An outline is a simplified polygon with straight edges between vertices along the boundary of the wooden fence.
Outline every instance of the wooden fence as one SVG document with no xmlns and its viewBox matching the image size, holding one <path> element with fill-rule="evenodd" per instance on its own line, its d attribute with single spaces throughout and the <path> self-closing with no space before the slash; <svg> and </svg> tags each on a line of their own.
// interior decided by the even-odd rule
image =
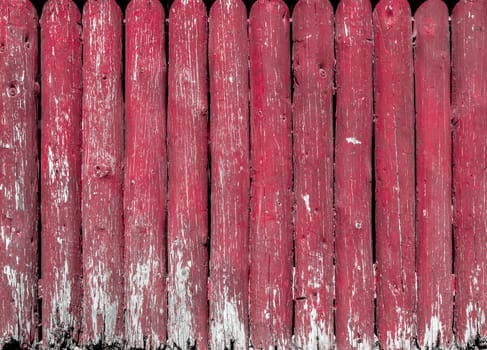
<svg viewBox="0 0 487 350">
<path fill-rule="evenodd" d="M 123 15 L 115 0 L 87 0 L 82 13 L 71 0 L 47 0 L 39 20 L 29 0 L 1 0 L 0 15 L 0 349 L 52 348 L 205 349 L 409 349 L 487 348 L 487 0 L 460 0 L 450 15 L 441 0 L 426 0 L 412 16 L 407 0 L 381 0 L 373 9 L 368 0 L 342 0 L 335 11 L 327 0 L 298 0 L 291 15 L 283 0 L 257 0 L 248 12 L 241 0 L 216 0 L 208 11 L 202 0 L 175 0 L 167 14 L 158 0 L 132 0 Z"/>
</svg>

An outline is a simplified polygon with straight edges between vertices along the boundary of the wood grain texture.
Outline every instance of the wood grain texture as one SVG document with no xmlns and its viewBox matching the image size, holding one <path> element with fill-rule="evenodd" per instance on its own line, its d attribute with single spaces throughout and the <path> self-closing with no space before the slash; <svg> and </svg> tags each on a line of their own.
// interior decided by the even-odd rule
<svg viewBox="0 0 487 350">
<path fill-rule="evenodd" d="M 247 9 L 241 0 L 219 0 L 212 5 L 209 18 L 209 40 L 210 112 L 211 188 L 211 239 L 209 307 L 210 319 L 210 348 L 215 349 L 248 349 L 248 280 L 249 266 L 248 253 L 250 176 L 249 171 L 249 101 L 248 57 Z"/>
<path fill-rule="evenodd" d="M 165 234 L 165 222 L 167 165 L 166 148 L 166 78 L 165 35 L 164 31 L 165 17 L 164 9 L 158 0 L 132 0 L 126 9 L 125 66 L 125 96 L 126 116 L 124 210 L 125 305 L 126 309 L 125 322 L 125 334 L 127 346 L 132 348 L 147 349 L 158 349 L 164 347 L 166 340 L 167 306 Z"/>
<path fill-rule="evenodd" d="M 292 268 L 293 252 L 292 205 L 291 200 L 292 188 L 291 95 L 290 68 L 290 29 L 288 7 L 280 0 L 259 0 L 251 7 L 249 25 L 250 52 L 251 150 L 251 210 L 250 233 L 250 318 L 251 342 L 256 349 L 269 349 L 273 347 L 285 350 L 291 346 L 292 320 Z"/>
<path fill-rule="evenodd" d="M 42 219 L 41 250 L 43 345 L 55 347 L 78 341 L 81 325 L 82 268 L 81 259 L 81 145 L 82 71 L 81 14 L 75 3 L 70 0 L 50 0 L 44 5 L 41 21 L 41 72 L 43 92 L 41 96 L 42 126 L 41 149 L 41 209 Z"/>
<path fill-rule="evenodd" d="M 35 337 L 37 325 L 36 308 L 37 274 L 37 176 L 38 169 L 37 153 L 37 94 L 39 90 L 37 79 L 38 38 L 36 10 L 29 1 L 19 0 L 5 0 L 0 3 L 0 81 L 2 85 L 0 92 L 0 314 L 0 348 L 13 339 L 21 343 L 31 344 Z"/>
<path fill-rule="evenodd" d="M 421 348 L 449 348 L 453 338 L 452 329 L 453 317 L 452 270 L 452 232 L 451 187 L 452 183 L 451 164 L 450 95 L 450 55 L 448 9 L 441 0 L 428 0 L 419 7 L 415 14 L 414 31 L 416 35 L 415 58 L 416 122 L 416 163 L 417 205 L 416 215 L 417 221 L 417 255 L 418 331 L 418 343 Z"/>
<path fill-rule="evenodd" d="M 293 14 L 293 57 L 294 79 L 293 112 L 294 152 L 295 250 L 295 315 L 294 320 L 295 344 L 298 349 L 331 349 L 334 343 L 333 318 L 334 280 L 333 255 L 333 93 L 334 45 L 333 9 L 329 1 L 301 0 L 295 6 Z"/>
<path fill-rule="evenodd" d="M 452 31 L 452 110 L 454 127 L 453 132 L 453 159 L 455 262 L 456 287 L 455 296 L 455 315 L 456 339 L 460 346 L 478 346 L 487 344 L 487 326 L 486 322 L 487 298 L 485 291 L 487 287 L 487 238 L 485 234 L 487 227 L 485 212 L 487 208 L 487 163 L 487 121 L 485 117 L 487 113 L 487 3 L 483 1 L 467 1 L 461 0 L 453 10 L 451 23 Z"/>
<path fill-rule="evenodd" d="M 122 71 L 122 14 L 115 0 L 89 0 L 83 7 L 83 105 L 82 109 L 83 135 L 82 139 L 83 153 L 82 178 L 83 276 L 83 323 L 82 344 L 93 344 L 120 345 L 123 338 L 123 204 L 122 198 L 123 172 L 123 103 L 121 75 Z"/>
<path fill-rule="evenodd" d="M 377 5 L 373 14 L 375 54 L 375 75 L 374 88 L 376 123 L 375 128 L 376 224 L 377 302 L 376 312 L 378 337 L 381 347 L 389 349 L 409 349 L 413 347 L 416 333 L 415 324 L 416 283 L 415 276 L 415 202 L 414 117 L 414 96 L 411 17 L 409 5 L 406 0 L 381 0 Z"/>
<path fill-rule="evenodd" d="M 374 285 L 372 243 L 372 133 L 373 129 L 372 68 L 373 41 L 372 26 L 372 10 L 369 0 L 342 0 L 336 12 L 336 53 L 337 57 L 336 72 L 337 95 L 336 110 L 335 170 L 335 201 L 336 219 L 335 228 L 336 270 L 336 316 L 337 348 L 342 349 L 371 349 L 374 344 Z"/>
<path fill-rule="evenodd" d="M 207 18 L 205 4 L 200 0 L 176 0 L 170 9 L 169 22 L 168 125 L 168 201 L 168 254 L 169 258 L 168 301 L 168 345 L 186 349 L 193 348 L 208 349 L 208 302 L 207 298 L 208 256 L 208 113 L 207 48 Z"/>
</svg>

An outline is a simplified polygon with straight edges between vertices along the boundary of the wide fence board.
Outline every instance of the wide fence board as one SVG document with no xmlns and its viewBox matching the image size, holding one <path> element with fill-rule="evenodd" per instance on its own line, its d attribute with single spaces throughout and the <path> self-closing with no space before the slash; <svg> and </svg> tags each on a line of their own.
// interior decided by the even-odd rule
<svg viewBox="0 0 487 350">
<path fill-rule="evenodd" d="M 251 342 L 256 349 L 268 349 L 274 347 L 281 349 L 290 348 L 292 332 L 292 280 L 293 246 L 292 209 L 291 197 L 292 191 L 292 147 L 290 39 L 289 8 L 280 0 L 259 0 L 251 7 L 249 25 L 250 59 L 251 161 L 251 210 L 250 233 L 250 320 Z"/>
<path fill-rule="evenodd" d="M 208 313 L 207 290 L 208 262 L 208 110 L 207 51 L 207 17 L 205 5 L 201 0 L 175 0 L 170 10 L 169 22 L 168 121 L 167 125 L 168 137 L 168 252 L 169 262 L 168 291 L 168 341 L 170 345 L 185 349 L 194 346 L 198 349 L 206 349 L 208 345 Z"/>
<path fill-rule="evenodd" d="M 335 166 L 335 204 L 336 216 L 335 243 L 336 265 L 336 315 L 335 320 L 338 349 L 371 349 L 374 345 L 374 292 L 372 222 L 372 168 L 373 97 L 372 66 L 373 43 L 372 24 L 372 10 L 369 1 L 342 0 L 336 12 L 336 82 L 337 88 L 336 111 Z"/>
<path fill-rule="evenodd" d="M 452 98 L 453 130 L 453 176 L 454 198 L 454 232 L 455 254 L 454 267 L 456 279 L 455 302 L 455 330 L 458 343 L 462 346 L 485 346 L 487 342 L 487 325 L 486 321 L 487 303 L 487 239 L 486 235 L 487 225 L 485 212 L 487 208 L 487 163 L 487 118 L 487 1 L 460 1 L 452 12 Z"/>
<path fill-rule="evenodd" d="M 209 19 L 209 41 L 208 45 L 210 92 L 210 139 L 211 161 L 211 243 L 209 297 L 210 341 L 210 349 L 248 349 L 248 283 L 249 263 L 248 252 L 250 178 L 249 173 L 249 80 L 247 20 L 247 10 L 241 0 L 219 0 L 214 3 L 211 9 Z"/>
<path fill-rule="evenodd" d="M 416 212 L 417 224 L 417 261 L 416 265 L 418 302 L 417 319 L 418 343 L 421 348 L 436 348 L 449 349 L 453 339 L 452 326 L 453 318 L 452 269 L 452 252 L 451 139 L 450 116 L 450 54 L 448 9 L 441 0 L 427 0 L 415 13 L 414 31 L 416 38 L 414 54 L 416 109 L 416 163 L 417 205 Z"/>
<path fill-rule="evenodd" d="M 293 63 L 294 83 L 293 106 L 294 185 L 295 261 L 294 295 L 295 303 L 294 322 L 295 346 L 300 349 L 332 349 L 334 342 L 333 317 L 333 299 L 335 294 L 333 259 L 333 84 L 334 50 L 333 8 L 328 1 L 301 0 L 296 4 L 293 14 Z"/>
<path fill-rule="evenodd" d="M 165 235 L 166 182 L 167 176 L 166 137 L 166 89 L 165 16 L 164 9 L 158 1 L 146 0 L 132 0 L 126 9 L 125 66 L 125 166 L 124 193 L 124 247 L 125 307 L 125 340 L 128 347 L 142 349 L 159 349 L 165 345 L 166 339 L 167 304 Z"/>
<path fill-rule="evenodd" d="M 381 0 L 376 6 L 373 14 L 375 55 L 375 74 L 374 89 L 376 121 L 375 125 L 376 229 L 377 297 L 376 316 L 378 339 L 381 346 L 388 349 L 413 349 L 416 332 L 415 326 L 416 284 L 415 269 L 415 202 L 414 115 L 414 98 L 412 36 L 410 7 L 406 0 Z"/>
<path fill-rule="evenodd" d="M 42 216 L 41 257 L 41 267 L 42 287 L 39 294 L 42 299 L 42 319 L 43 341 L 45 346 L 61 346 L 68 339 L 77 344 L 81 328 L 82 276 L 81 237 L 81 139 L 82 73 L 81 12 L 72 0 L 49 0 L 44 7 L 41 19 L 41 82 L 42 86 L 41 107 L 42 132 L 41 145 L 41 212 Z"/>
<path fill-rule="evenodd" d="M 83 127 L 82 204 L 83 294 L 83 325 L 81 342 L 86 345 L 95 344 L 120 345 L 123 339 L 123 313 L 124 309 L 123 290 L 123 205 L 122 195 L 123 183 L 123 137 L 122 54 L 122 14 L 115 0 L 90 0 L 84 5 L 83 16 L 83 96 L 82 119 Z"/>
<path fill-rule="evenodd" d="M 36 337 L 37 319 L 35 311 L 37 300 L 37 176 L 38 171 L 37 104 L 38 85 L 36 81 L 38 65 L 37 61 L 38 51 L 37 15 L 35 9 L 29 1 L 5 0 L 0 2 L 0 193 L 0 348 L 13 339 L 30 345 Z"/>
</svg>

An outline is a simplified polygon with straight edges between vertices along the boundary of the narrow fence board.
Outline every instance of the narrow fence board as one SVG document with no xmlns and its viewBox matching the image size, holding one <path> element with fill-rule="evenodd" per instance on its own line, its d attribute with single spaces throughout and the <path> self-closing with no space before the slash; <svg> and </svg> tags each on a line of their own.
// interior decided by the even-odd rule
<svg viewBox="0 0 487 350">
<path fill-rule="evenodd" d="M 90 0 L 84 5 L 83 18 L 83 139 L 82 191 L 83 261 L 83 324 L 82 343 L 87 345 L 94 344 L 120 345 L 123 337 L 123 208 L 122 194 L 123 174 L 122 170 L 123 154 L 123 102 L 121 77 L 122 69 L 121 61 L 122 57 L 122 17 L 120 9 L 114 0 Z"/>
<path fill-rule="evenodd" d="M 41 193 L 42 233 L 41 237 L 42 315 L 43 345 L 52 347 L 62 346 L 73 341 L 77 344 L 81 326 L 82 265 L 81 258 L 81 139 L 82 71 L 81 14 L 75 3 L 70 0 L 49 0 L 44 7 L 41 21 L 41 72 L 43 93 L 41 103 L 42 113 L 41 164 Z"/>
<path fill-rule="evenodd" d="M 375 126 L 376 226 L 377 292 L 377 328 L 380 345 L 388 349 L 409 349 L 414 347 L 415 327 L 415 206 L 414 143 L 414 92 L 412 62 L 412 37 L 410 8 L 407 0 L 381 0 L 375 8 L 373 18 L 375 43 L 375 111 L 377 118 Z"/>
<path fill-rule="evenodd" d="M 168 216 L 168 255 L 169 259 L 168 300 L 168 340 L 170 346 L 176 346 L 182 349 L 188 349 L 194 346 L 198 349 L 208 349 L 208 308 L 207 291 L 208 259 L 208 130 L 207 43 L 207 18 L 205 4 L 200 0 L 176 0 L 170 9 L 169 24 L 168 125 L 168 186 L 169 191 Z"/>
<path fill-rule="evenodd" d="M 291 95 L 290 68 L 290 29 L 288 7 L 280 0 L 258 0 L 251 8 L 249 26 L 250 49 L 251 153 L 251 176 L 252 180 L 251 193 L 250 250 L 251 261 L 250 270 L 250 318 L 251 342 L 256 349 L 269 349 L 273 347 L 284 349 L 291 347 L 292 323 L 292 262 L 293 258 L 292 205 L 291 200 L 292 188 Z"/>
<path fill-rule="evenodd" d="M 131 348 L 148 349 L 160 349 L 166 344 L 167 303 L 165 235 L 166 173 L 166 65 L 164 28 L 165 12 L 160 2 L 152 0 L 132 0 L 126 10 L 126 46 L 125 75 L 126 115 L 124 211 L 125 241 L 124 255 L 125 263 L 125 298 L 126 302 L 125 329 L 126 345 Z"/>
<path fill-rule="evenodd" d="M 249 106 L 247 11 L 245 5 L 239 0 L 218 0 L 212 6 L 209 19 L 209 63 L 211 114 L 210 118 L 211 174 L 211 223 L 210 288 L 209 292 L 210 306 L 210 348 L 215 349 L 248 349 L 248 247 L 250 182 L 249 169 Z"/>
<path fill-rule="evenodd" d="M 295 315 L 294 320 L 295 344 L 298 349 L 333 349 L 334 339 L 333 301 L 334 296 L 333 239 L 333 83 L 334 49 L 333 9 L 329 1 L 301 0 L 296 4 L 293 14 L 293 57 L 294 79 L 293 114 L 294 146 L 295 246 Z"/>
<path fill-rule="evenodd" d="M 487 326 L 486 322 L 487 298 L 485 291 L 487 287 L 487 238 L 485 234 L 487 227 L 486 215 L 487 205 L 487 174 L 485 170 L 487 166 L 487 118 L 487 66 L 487 1 L 461 1 L 456 6 L 452 14 L 452 54 L 453 72 L 452 76 L 453 151 L 454 217 L 456 291 L 455 296 L 455 315 L 456 339 L 460 346 L 485 346 L 487 342 Z"/>
<path fill-rule="evenodd" d="M 37 151 L 37 104 L 38 84 L 36 83 L 38 50 L 37 15 L 35 9 L 29 1 L 5 0 L 0 2 L 0 80 L 2 84 L 0 98 L 0 269 L 0 348 L 13 339 L 30 345 L 34 339 L 37 326 L 37 318 L 35 314 L 37 282 Z"/>
<path fill-rule="evenodd" d="M 415 30 L 416 38 L 415 55 L 416 129 L 417 237 L 417 263 L 416 267 L 418 283 L 418 317 L 418 343 L 421 348 L 435 348 L 448 349 L 453 339 L 452 329 L 453 319 L 452 272 L 451 165 L 450 98 L 450 55 L 448 9 L 441 0 L 429 0 L 420 6 L 415 15 Z"/>
<path fill-rule="evenodd" d="M 335 199 L 336 221 L 335 241 L 336 267 L 336 315 L 337 349 L 371 349 L 374 345 L 374 286 L 372 240 L 372 136 L 373 127 L 372 64 L 373 45 L 372 22 L 372 10 L 369 0 L 354 1 L 350 0 L 342 0 L 338 7 L 336 15 L 336 39 L 337 71 L 336 80 L 337 88 L 335 158 Z"/>
</svg>

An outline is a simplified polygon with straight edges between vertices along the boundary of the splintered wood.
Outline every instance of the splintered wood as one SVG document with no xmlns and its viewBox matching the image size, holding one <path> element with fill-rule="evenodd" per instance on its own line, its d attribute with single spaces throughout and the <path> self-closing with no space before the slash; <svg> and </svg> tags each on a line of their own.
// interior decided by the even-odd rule
<svg viewBox="0 0 487 350">
<path fill-rule="evenodd" d="M 123 206 L 122 196 L 123 174 L 123 141 L 122 50 L 122 14 L 115 0 L 88 0 L 83 9 L 83 101 L 82 114 L 83 130 L 82 145 L 83 153 L 82 176 L 82 198 L 83 304 L 83 329 L 81 341 L 83 345 L 99 344 L 118 345 L 123 342 L 123 314 L 124 310 L 123 289 Z"/>
<path fill-rule="evenodd" d="M 54 347 L 62 346 L 67 338 L 77 344 L 81 326 L 82 265 L 81 260 L 81 209 L 80 205 L 81 179 L 81 141 L 82 71 L 81 14 L 75 3 L 70 0 L 50 0 L 45 4 L 41 20 L 41 72 L 43 92 L 41 98 L 42 123 L 41 154 L 41 212 L 42 216 L 41 261 L 42 289 L 39 294 L 42 299 L 42 319 L 43 341 L 45 346 Z"/>
</svg>

